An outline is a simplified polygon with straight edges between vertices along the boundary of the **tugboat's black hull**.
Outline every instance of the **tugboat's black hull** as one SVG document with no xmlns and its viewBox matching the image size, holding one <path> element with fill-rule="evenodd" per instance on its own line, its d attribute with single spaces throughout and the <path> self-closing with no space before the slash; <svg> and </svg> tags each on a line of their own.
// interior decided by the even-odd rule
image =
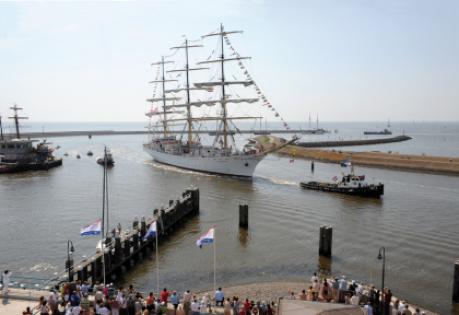
<svg viewBox="0 0 459 315">
<path fill-rule="evenodd" d="M 43 162 L 41 163 L 36 162 L 24 163 L 6 163 L 0 166 L 0 174 L 3 173 L 13 173 L 29 171 L 42 170 L 48 170 L 55 167 L 63 165 L 62 164 L 62 159 L 55 159 L 55 160 Z"/>
<path fill-rule="evenodd" d="M 339 193 L 360 196 L 365 197 L 380 198 L 380 196 L 384 194 L 384 184 L 371 185 L 367 185 L 359 187 L 352 187 L 338 186 L 337 184 L 331 183 L 307 182 L 301 182 L 300 186 L 305 189 L 317 190 L 321 191 Z"/>
</svg>

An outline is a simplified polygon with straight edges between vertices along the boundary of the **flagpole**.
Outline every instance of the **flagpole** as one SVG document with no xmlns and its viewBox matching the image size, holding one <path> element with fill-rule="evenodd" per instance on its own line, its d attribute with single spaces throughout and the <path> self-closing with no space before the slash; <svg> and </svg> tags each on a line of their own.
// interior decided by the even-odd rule
<svg viewBox="0 0 459 315">
<path fill-rule="evenodd" d="M 213 278 L 213 287 L 214 293 L 216 290 L 216 243 L 215 230 L 214 228 L 214 232 L 213 249 L 213 262 L 214 266 L 213 266 L 214 271 Z"/>
<path fill-rule="evenodd" d="M 156 283 L 157 291 L 158 295 L 160 293 L 159 284 L 159 256 L 158 251 L 159 253 L 158 244 L 158 240 L 159 236 L 158 229 L 156 226 L 156 234 L 155 238 L 156 240 L 156 247 L 155 245 L 156 251 L 156 255 L 155 253 L 156 259 Z"/>
<path fill-rule="evenodd" d="M 102 224 L 101 237 L 102 259 L 103 284 L 105 289 L 106 281 L 105 258 L 105 246 L 104 242 L 105 228 L 105 214 L 106 192 L 106 183 L 107 185 L 106 176 L 106 170 L 107 166 L 106 161 L 106 146 L 104 149 L 104 160 L 103 183 L 103 196 L 102 201 L 103 199 L 102 214 Z"/>
</svg>

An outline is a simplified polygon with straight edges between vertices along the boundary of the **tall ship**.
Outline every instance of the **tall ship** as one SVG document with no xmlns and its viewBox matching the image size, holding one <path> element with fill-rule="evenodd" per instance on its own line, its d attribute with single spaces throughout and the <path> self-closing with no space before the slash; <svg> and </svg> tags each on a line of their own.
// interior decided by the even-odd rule
<svg viewBox="0 0 459 315">
<path fill-rule="evenodd" d="M 275 151 L 296 140 L 296 136 L 288 140 L 265 135 L 249 139 L 238 149 L 239 144 L 236 138 L 239 130 L 236 125 L 237 121 L 258 119 L 262 117 L 246 115 L 234 115 L 230 109 L 231 105 L 238 104 L 250 104 L 258 102 L 261 93 L 256 86 L 257 97 L 241 97 L 231 89 L 235 86 L 245 89 L 255 84 L 248 74 L 247 70 L 243 71 L 247 79 L 239 80 L 234 76 L 229 80 L 226 73 L 226 64 L 231 62 L 239 64 L 242 69 L 242 60 L 251 58 L 240 56 L 230 44 L 228 36 L 243 31 L 226 31 L 221 24 L 219 30 L 203 36 L 201 38 L 218 37 L 218 48 L 214 49 L 207 60 L 199 62 L 194 66 L 189 65 L 189 50 L 203 46 L 187 39 L 181 45 L 170 48 L 176 51 L 184 51 L 185 63 L 183 68 L 168 70 L 164 69 L 174 62 L 163 56 L 160 61 L 152 64 L 158 66 L 157 79 L 149 82 L 161 87 L 161 94 L 156 97 L 156 88 L 152 98 L 146 100 L 154 105 L 146 115 L 150 118 L 151 139 L 144 146 L 144 150 L 150 154 L 157 162 L 195 171 L 225 175 L 245 177 L 252 177 L 256 167 L 268 153 Z M 216 66 L 216 73 L 210 81 L 191 83 L 190 72 L 210 70 L 207 66 Z M 208 143 L 204 143 L 197 132 L 205 125 L 214 122 L 216 130 L 210 134 L 214 139 Z M 178 125 L 184 127 L 186 138 L 175 136 L 170 128 Z M 176 79 L 166 78 L 166 73 L 178 73 Z M 225 54 L 225 43 L 232 49 L 232 55 Z M 208 108 L 212 108 L 216 113 L 212 115 L 204 112 Z M 220 55 L 213 58 L 215 50 L 220 50 Z M 173 89 L 165 86 L 172 83 L 177 84 Z M 199 93 L 200 97 L 192 97 L 193 93 Z M 178 82 L 181 75 L 183 83 Z M 152 124 L 153 118 L 157 118 L 156 122 Z M 265 96 L 261 99 L 266 102 Z"/>
<path fill-rule="evenodd" d="M 15 134 L 8 137 L 3 133 L 3 129 L 0 116 L 0 173 L 10 173 L 34 170 L 47 170 L 54 167 L 62 165 L 62 159 L 55 158 L 52 154 L 53 150 L 45 140 L 40 143 L 38 140 L 26 139 L 21 138 L 19 123 L 19 119 L 27 119 L 27 117 L 21 117 L 18 115 L 18 111 L 23 109 L 15 105 L 9 109 L 14 110 L 14 115 L 9 118 L 14 120 L 15 126 Z M 33 144 L 38 141 L 36 145 Z"/>
</svg>

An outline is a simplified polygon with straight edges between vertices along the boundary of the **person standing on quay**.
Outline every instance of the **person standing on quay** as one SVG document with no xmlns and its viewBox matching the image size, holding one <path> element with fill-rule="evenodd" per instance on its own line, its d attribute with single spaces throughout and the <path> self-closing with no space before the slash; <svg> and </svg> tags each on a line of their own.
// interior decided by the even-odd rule
<svg viewBox="0 0 459 315">
<path fill-rule="evenodd" d="M 189 315 L 190 314 L 191 306 L 191 302 L 192 296 L 190 290 L 187 290 L 183 295 L 183 301 L 184 311 L 185 315 Z"/>
<path fill-rule="evenodd" d="M 9 270 L 5 270 L 2 275 L 2 286 L 3 300 L 3 304 L 8 304 L 8 287 L 9 287 L 11 272 L 10 274 Z"/>
<path fill-rule="evenodd" d="M 173 291 L 172 295 L 170 297 L 170 301 L 174 308 L 174 314 L 177 314 L 177 311 L 179 303 L 179 298 L 176 291 Z"/>
<path fill-rule="evenodd" d="M 169 294 L 170 294 L 168 290 L 166 289 L 168 288 L 164 288 L 162 292 L 161 290 L 160 296 L 161 302 L 167 303 L 168 301 Z"/>
<path fill-rule="evenodd" d="M 390 289 L 386 288 L 385 290 L 384 299 L 384 315 L 390 315 L 390 313 L 391 305 L 390 305 L 392 298 L 392 293 Z"/>
<path fill-rule="evenodd" d="M 200 315 L 200 306 L 197 300 L 198 299 L 194 299 L 194 300 L 191 304 L 191 309 L 192 315 Z"/>
<path fill-rule="evenodd" d="M 215 296 L 216 306 L 223 306 L 224 298 L 224 294 L 221 287 L 219 287 L 215 293 Z"/>
<path fill-rule="evenodd" d="M 344 299 L 345 293 L 347 289 L 347 284 L 346 277 L 343 275 L 341 279 L 339 281 L 339 295 L 338 299 L 339 303 L 344 303 Z"/>
</svg>

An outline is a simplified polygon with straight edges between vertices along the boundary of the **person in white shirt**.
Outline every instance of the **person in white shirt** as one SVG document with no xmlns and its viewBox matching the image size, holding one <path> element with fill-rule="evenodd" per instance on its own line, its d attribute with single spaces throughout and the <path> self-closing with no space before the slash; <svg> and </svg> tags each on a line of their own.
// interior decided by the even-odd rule
<svg viewBox="0 0 459 315">
<path fill-rule="evenodd" d="M 355 305 L 358 306 L 359 304 L 359 296 L 355 294 L 350 298 L 350 303 L 351 305 Z"/>
<path fill-rule="evenodd" d="M 194 299 L 194 300 L 191 304 L 191 309 L 192 315 L 200 315 L 200 306 L 197 300 L 198 299 Z"/>
<path fill-rule="evenodd" d="M 317 273 L 315 272 L 314 271 L 313 275 L 310 280 L 312 285 L 315 281 L 316 279 L 318 282 L 319 278 L 317 277 Z"/>
<path fill-rule="evenodd" d="M 341 303 L 345 302 L 344 301 L 344 296 L 347 289 L 347 284 L 346 277 L 343 275 L 341 279 L 339 281 L 339 294 L 338 301 Z"/>
<path fill-rule="evenodd" d="M 8 304 L 8 289 L 10 281 L 11 272 L 8 271 L 10 270 L 5 270 L 3 273 L 1 278 L 2 282 L 3 303 L 4 304 Z"/>
<path fill-rule="evenodd" d="M 320 288 L 320 284 L 319 284 L 318 280 L 315 280 L 312 285 L 313 293 L 313 300 L 316 301 L 318 300 L 319 292 Z"/>
</svg>

